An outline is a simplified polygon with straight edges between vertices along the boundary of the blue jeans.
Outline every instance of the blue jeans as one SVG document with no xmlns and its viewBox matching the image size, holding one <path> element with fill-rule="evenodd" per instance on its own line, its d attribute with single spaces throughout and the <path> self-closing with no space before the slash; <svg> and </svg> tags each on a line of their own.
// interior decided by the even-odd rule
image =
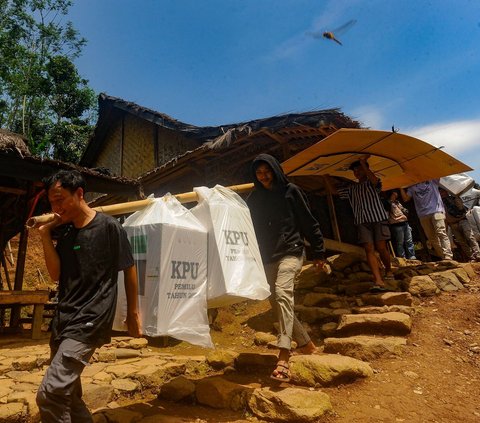
<svg viewBox="0 0 480 423">
<path fill-rule="evenodd" d="M 409 259 L 415 259 L 415 254 L 413 241 L 412 236 L 412 232 L 408 222 L 404 222 L 400 224 L 391 225 L 390 227 L 392 238 L 392 243 L 395 253 L 399 257 L 403 257 Z"/>
</svg>

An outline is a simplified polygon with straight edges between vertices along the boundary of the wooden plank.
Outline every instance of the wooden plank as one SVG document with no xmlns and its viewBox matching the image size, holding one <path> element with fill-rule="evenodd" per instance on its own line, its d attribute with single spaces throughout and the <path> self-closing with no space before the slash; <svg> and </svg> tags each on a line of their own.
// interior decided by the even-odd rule
<svg viewBox="0 0 480 423">
<path fill-rule="evenodd" d="M 23 195 L 27 194 L 27 191 L 23 189 L 21 189 L 9 187 L 0 186 L 0 192 L 8 193 L 16 195 Z"/>
<path fill-rule="evenodd" d="M 16 268 L 14 279 L 14 290 L 22 290 L 23 286 L 23 282 L 25 267 L 27 244 L 28 246 L 28 229 L 24 227 L 20 235 L 20 239 L 18 247 L 17 255 Z M 18 320 L 20 317 L 20 307 L 12 307 L 11 311 L 10 320 L 10 327 L 14 328 L 18 326 Z M 34 183 L 30 182 L 28 184 L 28 196 L 32 196 L 35 189 Z M 27 220 L 29 213 L 29 206 L 24 209 L 23 221 Z"/>
<path fill-rule="evenodd" d="M 34 307 L 33 315 L 32 328 L 32 339 L 40 339 L 41 337 L 41 328 L 43 320 L 43 316 L 44 306 L 43 304 L 35 304 Z"/>
<path fill-rule="evenodd" d="M 330 220 L 335 240 L 341 242 L 341 238 L 338 223 L 337 217 L 332 194 L 328 190 L 327 196 L 327 200 L 328 208 L 330 216 Z"/>
<path fill-rule="evenodd" d="M 49 298 L 49 290 L 38 290 L 36 291 L 0 291 L 0 305 L 9 304 L 18 304 L 25 305 L 44 304 L 48 302 Z"/>
<path fill-rule="evenodd" d="M 10 278 L 4 254 L 2 253 L 4 252 L 0 252 L 0 271 L 1 273 L 1 267 L 3 267 L 6 280 L 7 284 L 9 290 L 12 290 L 12 286 L 10 280 Z M 3 289 L 1 282 L 2 278 L 0 273 L 0 289 L 1 287 Z"/>
<path fill-rule="evenodd" d="M 349 253 L 353 253 L 365 256 L 365 252 L 363 248 L 355 245 L 337 241 L 325 238 L 324 241 L 326 250 L 330 251 L 339 252 Z"/>
</svg>

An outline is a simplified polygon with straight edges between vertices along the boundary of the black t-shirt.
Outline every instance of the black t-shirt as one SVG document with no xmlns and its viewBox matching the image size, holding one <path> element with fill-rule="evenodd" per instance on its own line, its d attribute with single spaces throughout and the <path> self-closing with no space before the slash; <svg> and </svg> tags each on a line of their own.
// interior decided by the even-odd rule
<svg viewBox="0 0 480 423">
<path fill-rule="evenodd" d="M 98 346 L 110 342 L 110 334 L 114 318 L 117 298 L 117 282 L 118 272 L 132 266 L 134 263 L 130 246 L 126 233 L 120 224 L 112 217 L 98 212 L 93 220 L 86 226 L 78 230 L 72 225 L 66 226 L 57 243 L 56 249 L 59 255 L 61 267 L 59 286 L 59 301 L 56 314 L 52 326 L 52 340 L 56 342 L 64 338 L 70 338 L 82 342 Z"/>
</svg>

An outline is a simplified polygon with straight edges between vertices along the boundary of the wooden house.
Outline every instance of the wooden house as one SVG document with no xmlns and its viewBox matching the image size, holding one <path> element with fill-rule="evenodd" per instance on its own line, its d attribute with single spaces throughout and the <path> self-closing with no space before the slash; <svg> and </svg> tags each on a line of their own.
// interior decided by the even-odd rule
<svg viewBox="0 0 480 423">
<path fill-rule="evenodd" d="M 81 166 L 109 168 L 113 175 L 138 178 L 146 194 L 162 195 L 168 192 L 174 193 L 189 192 L 196 186 L 233 185 L 251 181 L 249 170 L 252 159 L 260 153 L 269 153 L 283 161 L 341 128 L 359 128 L 359 124 L 336 109 L 294 113 L 215 127 L 199 127 L 178 121 L 162 113 L 151 110 L 121 99 L 101 94 L 99 98 L 99 117 L 94 133 L 80 162 Z M 109 196 L 97 200 L 94 204 L 98 205 L 127 200 L 119 196 Z"/>
<path fill-rule="evenodd" d="M 344 114 L 338 109 L 331 109 L 281 115 L 249 121 L 212 127 L 200 127 L 179 121 L 167 115 L 106 94 L 99 94 L 99 117 L 92 137 L 80 162 L 81 166 L 107 168 L 113 175 L 138 179 L 146 195 L 161 196 L 169 192 L 175 194 L 192 191 L 195 186 L 213 187 L 217 184 L 228 186 L 251 182 L 250 165 L 253 158 L 261 153 L 269 153 L 282 162 L 341 128 L 359 128 L 360 124 Z M 326 197 L 318 178 L 298 177 L 294 181 L 306 191 L 326 237 L 354 243 L 354 236 L 347 223 L 338 230 L 331 225 L 332 207 L 336 208 L 342 222 L 353 222 L 350 208 L 340 200 Z M 97 206 L 128 201 L 127 196 L 115 194 L 96 198 L 91 204 Z"/>
</svg>

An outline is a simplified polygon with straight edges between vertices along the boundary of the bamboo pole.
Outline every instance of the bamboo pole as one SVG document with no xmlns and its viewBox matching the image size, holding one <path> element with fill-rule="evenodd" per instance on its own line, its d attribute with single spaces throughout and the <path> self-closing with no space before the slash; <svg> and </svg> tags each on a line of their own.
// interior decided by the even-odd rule
<svg viewBox="0 0 480 423">
<path fill-rule="evenodd" d="M 153 199 L 146 199 L 144 200 L 140 200 L 104 206 L 100 206 L 93 208 L 96 211 L 111 215 L 118 215 L 130 213 L 143 209 L 153 202 Z M 25 226 L 29 229 L 39 226 L 53 220 L 54 215 L 51 213 L 38 216 L 34 216 L 28 219 Z M 175 195 L 176 199 L 181 203 L 186 203 L 198 201 L 198 195 L 194 192 L 188 192 Z M 253 183 L 248 183 L 226 187 L 239 194 L 250 192 L 253 188 Z"/>
</svg>

